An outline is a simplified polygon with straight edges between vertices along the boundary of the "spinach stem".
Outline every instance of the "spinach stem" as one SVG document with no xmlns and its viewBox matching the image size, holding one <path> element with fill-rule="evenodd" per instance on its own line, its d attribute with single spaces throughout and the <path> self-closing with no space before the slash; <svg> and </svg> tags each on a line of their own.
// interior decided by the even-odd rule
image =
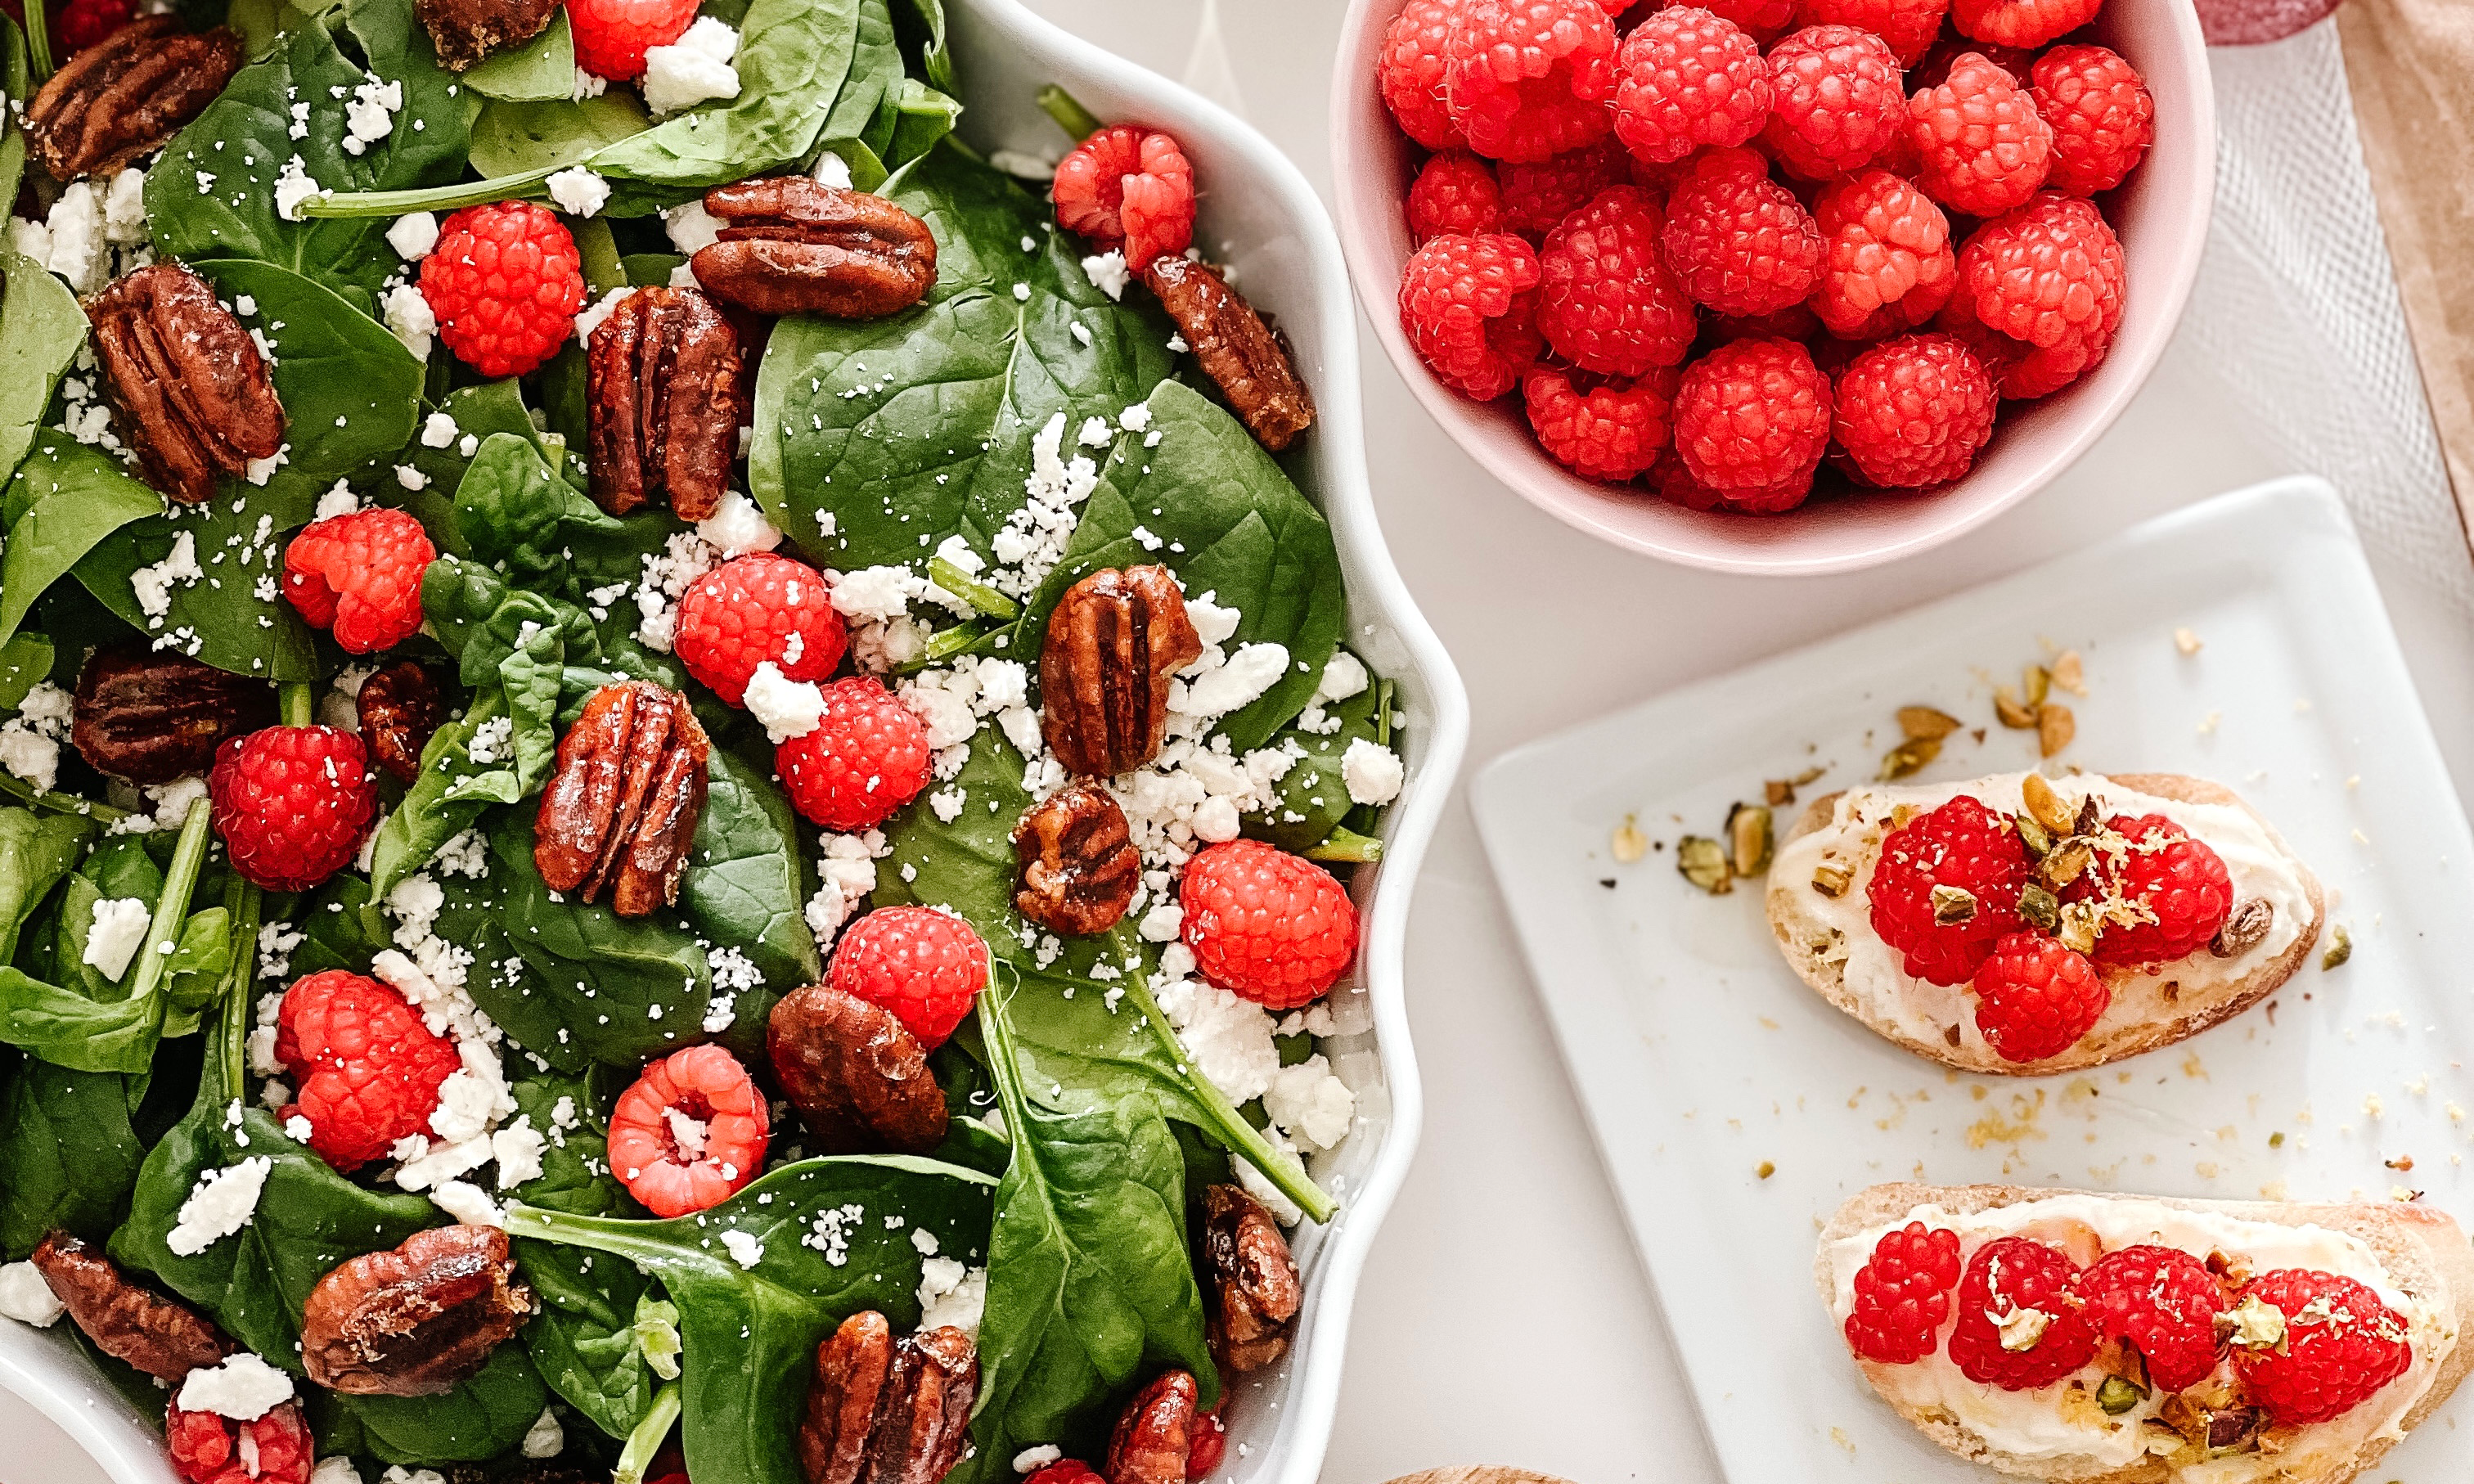
<svg viewBox="0 0 2474 1484">
<path fill-rule="evenodd" d="M 1307 859 L 1327 864 L 1373 864 L 1381 859 L 1384 844 L 1380 839 L 1362 835 L 1344 827 L 1335 827 L 1326 839 L 1305 851 Z"/>
<path fill-rule="evenodd" d="M 947 559 L 937 555 L 929 562 L 929 576 L 937 586 L 966 601 L 982 615 L 1010 622 L 1020 615 L 1020 607 L 1016 602 L 992 587 L 978 581 Z"/>
<path fill-rule="evenodd" d="M 1037 105 L 1079 145 L 1105 125 L 1060 85 L 1052 84 L 1041 88 L 1036 96 Z"/>
<path fill-rule="evenodd" d="M 315 724 L 315 690 L 312 684 L 304 682 L 285 683 L 279 689 L 280 722 L 287 727 L 305 727 Z"/>
<path fill-rule="evenodd" d="M 175 948 L 206 851 L 210 836 L 211 806 L 205 797 L 191 802 L 146 937 L 124 998 L 133 1003 L 157 994 L 169 958 Z M 159 1025 L 162 1010 L 158 1005 L 153 1017 Z"/>
<path fill-rule="evenodd" d="M 671 1380 L 661 1387 L 645 1416 L 630 1433 L 612 1475 L 614 1484 L 641 1484 L 651 1462 L 681 1413 L 681 1383 Z"/>
<path fill-rule="evenodd" d="M 312 218 L 360 218 L 392 217 L 422 210 L 447 210 L 544 194 L 543 183 L 558 167 L 552 166 L 483 181 L 419 189 L 369 192 L 327 192 L 305 200 L 297 207 L 301 216 Z"/>
<path fill-rule="evenodd" d="M 37 793 L 27 784 L 10 774 L 0 771 L 0 793 L 17 799 L 31 809 L 57 814 L 84 815 L 107 823 L 126 817 L 130 812 L 104 803 L 88 800 L 77 795 L 57 791 Z"/>
<path fill-rule="evenodd" d="M 40 6 L 26 10 L 25 15 L 25 35 L 30 56 L 30 69 L 33 82 L 38 85 L 55 71 L 48 34 L 48 15 Z"/>
<path fill-rule="evenodd" d="M 910 673 L 950 658 L 975 650 L 1002 630 L 982 629 L 975 621 L 956 624 L 932 634 L 915 659 L 898 668 L 899 673 Z"/>
</svg>

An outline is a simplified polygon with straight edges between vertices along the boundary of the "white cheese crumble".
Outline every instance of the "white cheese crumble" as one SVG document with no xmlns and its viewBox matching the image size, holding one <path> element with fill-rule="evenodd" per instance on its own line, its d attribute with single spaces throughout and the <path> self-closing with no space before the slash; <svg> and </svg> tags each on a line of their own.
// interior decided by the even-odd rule
<svg viewBox="0 0 2474 1484">
<path fill-rule="evenodd" d="M 426 256 L 434 248 L 440 232 L 439 220 L 434 212 L 424 210 L 406 214 L 396 219 L 385 232 L 386 239 L 399 256 L 408 262 L 415 262 Z"/>
<path fill-rule="evenodd" d="M 170 609 L 173 585 L 192 586 L 206 576 L 197 559 L 195 532 L 181 530 L 164 559 L 138 569 L 132 575 L 130 584 L 143 613 L 149 618 L 150 627 L 160 628 Z"/>
<path fill-rule="evenodd" d="M 1062 1448 L 1055 1445 L 1050 1444 L 1026 1448 L 1016 1454 L 1012 1460 L 1012 1468 L 1017 1474 L 1029 1474 L 1062 1458 Z"/>
<path fill-rule="evenodd" d="M 1370 682 L 1370 674 L 1362 661 L 1345 649 L 1336 649 L 1324 669 L 1312 702 L 1318 705 L 1349 698 L 1363 692 Z"/>
<path fill-rule="evenodd" d="M 255 1354 L 244 1351 L 230 1356 L 216 1366 L 191 1369 L 177 1395 L 176 1405 L 183 1411 L 210 1413 L 237 1421 L 255 1421 L 296 1395 L 291 1376 Z"/>
<path fill-rule="evenodd" d="M 1251 703 L 1281 679 L 1288 668 L 1289 656 L 1284 645 L 1271 643 L 1242 645 L 1222 663 L 1201 671 L 1184 685 L 1183 705 L 1173 688 L 1168 709 L 1197 717 L 1218 718 Z M 1201 663 L 1208 661 L 1216 645 L 1207 645 Z"/>
<path fill-rule="evenodd" d="M 283 165 L 274 187 L 274 200 L 278 213 L 283 220 L 295 222 L 303 220 L 300 208 L 309 199 L 326 194 L 324 188 L 308 175 L 303 158 L 296 153 Z"/>
<path fill-rule="evenodd" d="M 343 1455 L 333 1455 L 319 1461 L 309 1480 L 309 1484 L 364 1484 L 363 1477 L 350 1457 Z"/>
<path fill-rule="evenodd" d="M 165 1245 L 175 1255 L 194 1256 L 250 1223 L 273 1164 L 271 1156 L 244 1158 L 232 1166 L 204 1171 L 177 1213 L 176 1223 L 165 1235 Z"/>
<path fill-rule="evenodd" d="M 1131 276 L 1122 251 L 1112 250 L 1106 253 L 1081 258 L 1081 267 L 1091 282 L 1114 300 L 1121 300 Z"/>
<path fill-rule="evenodd" d="M 424 421 L 420 437 L 421 443 L 425 447 L 442 450 L 453 445 L 458 435 L 458 426 L 451 415 L 443 411 L 435 411 L 428 414 Z"/>
<path fill-rule="evenodd" d="M 33 1262 L 13 1262 L 0 1266 L 0 1315 L 38 1328 L 49 1327 L 65 1313 L 65 1308 Z"/>
<path fill-rule="evenodd" d="M 389 288 L 383 297 L 382 311 L 385 326 L 416 359 L 426 360 L 438 327 L 434 312 L 418 286 L 406 283 Z M 447 418 L 449 428 L 453 426 L 452 420 L 443 413 L 435 413 L 431 419 Z"/>
<path fill-rule="evenodd" d="M 106 980 L 119 984 L 151 927 L 152 909 L 144 899 L 132 897 L 102 900 L 96 904 L 82 960 L 83 963 L 96 969 Z"/>
<path fill-rule="evenodd" d="M 754 1269 L 762 1259 L 764 1254 L 764 1241 L 751 1233 L 735 1228 L 723 1230 L 720 1239 L 729 1255 L 743 1269 Z"/>
<path fill-rule="evenodd" d="M 788 680 L 772 660 L 761 662 L 745 686 L 744 708 L 765 728 L 769 740 L 777 745 L 816 730 L 825 705 L 820 687 L 811 682 Z"/>
<path fill-rule="evenodd" d="M 804 918 L 820 943 L 829 944 L 843 924 L 855 914 L 861 902 L 877 888 L 875 862 L 891 852 L 882 831 L 873 830 L 861 834 L 830 834 L 822 837 L 819 864 L 820 888 L 804 907 Z"/>
<path fill-rule="evenodd" d="M 370 144 L 387 139 L 393 132 L 395 113 L 402 108 L 402 90 L 400 81 L 366 82 L 357 85 L 346 105 L 347 132 L 341 142 L 347 154 L 361 156 Z"/>
<path fill-rule="evenodd" d="M 726 493 L 713 514 L 695 524 L 699 536 L 728 559 L 750 553 L 773 550 L 785 537 L 748 495 L 734 489 Z"/>
<path fill-rule="evenodd" d="M 813 178 L 820 184 L 837 189 L 850 189 L 853 182 L 848 163 L 842 157 L 828 150 L 820 155 L 812 173 Z"/>
<path fill-rule="evenodd" d="M 1350 800 L 1361 805 L 1385 805 L 1397 798 L 1405 779 L 1402 760 L 1389 747 L 1363 737 L 1353 740 L 1342 758 L 1342 776 Z"/>
<path fill-rule="evenodd" d="M 150 236 L 143 203 L 144 170 L 131 166 L 114 176 L 106 191 L 103 206 L 105 236 L 114 246 L 127 247 L 147 241 Z"/>
<path fill-rule="evenodd" d="M 676 252 L 690 255 L 716 242 L 723 223 L 705 209 L 699 197 L 661 212 L 666 232 Z"/>
<path fill-rule="evenodd" d="M 1319 1052 L 1303 1062 L 1278 1069 L 1263 1095 L 1263 1107 L 1273 1123 L 1302 1146 L 1318 1151 L 1332 1149 L 1346 1137 L 1354 1115 L 1355 1094 L 1330 1069 L 1328 1059 Z"/>
<path fill-rule="evenodd" d="M 586 344 L 619 304 L 637 291 L 634 285 L 623 285 L 611 290 L 600 299 L 586 306 L 576 317 L 574 332 L 578 344 Z"/>
<path fill-rule="evenodd" d="M 922 1279 L 916 1295 L 922 1308 L 921 1330 L 949 1326 L 959 1329 L 976 1339 L 985 1307 L 986 1269 L 973 1268 L 954 1258 L 929 1257 L 922 1263 Z"/>
<path fill-rule="evenodd" d="M 1280 1069 L 1273 1018 L 1263 1008 L 1206 982 L 1178 977 L 1154 985 L 1154 998 L 1199 1071 L 1234 1104 L 1241 1105 L 1263 1095 Z M 1182 945 L 1175 945 L 1163 955 L 1162 973 L 1169 972 L 1171 959 L 1180 956 Z M 1181 953 L 1184 963 L 1191 964 L 1191 953 Z"/>
<path fill-rule="evenodd" d="M 599 175 L 582 166 L 571 166 L 550 175 L 544 183 L 553 201 L 566 212 L 590 219 L 606 203 L 611 193 L 611 186 Z"/>
<path fill-rule="evenodd" d="M 717 17 L 702 16 L 670 45 L 647 48 L 641 87 L 647 109 L 658 115 L 677 112 L 708 101 L 735 99 L 740 91 L 740 77 L 731 64 L 740 40 L 739 32 Z"/>
</svg>

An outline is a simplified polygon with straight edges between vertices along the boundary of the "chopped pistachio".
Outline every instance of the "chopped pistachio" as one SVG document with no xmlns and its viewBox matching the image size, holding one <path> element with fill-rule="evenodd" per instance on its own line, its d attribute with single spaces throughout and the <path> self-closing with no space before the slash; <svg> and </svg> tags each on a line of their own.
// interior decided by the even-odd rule
<svg viewBox="0 0 2474 1484">
<path fill-rule="evenodd" d="M 2066 887 L 2078 878 L 2092 863 L 2094 851 L 2084 839 L 2074 837 L 2059 843 L 2044 856 L 2040 869 L 2042 877 L 2054 888 Z"/>
<path fill-rule="evenodd" d="M 1937 884 L 1929 893 L 1935 923 L 1947 926 L 1971 921 L 1977 913 L 1978 902 L 1975 894 L 1961 888 Z"/>
<path fill-rule="evenodd" d="M 2054 659 L 2050 670 L 2051 684 L 2073 694 L 2082 697 L 2087 695 L 2083 661 L 2076 650 L 2065 650 Z"/>
<path fill-rule="evenodd" d="M 1957 730 L 1962 724 L 1956 718 L 1930 706 L 1913 705 L 1900 708 L 1896 715 L 1904 735 L 1908 739 L 1937 741 Z"/>
<path fill-rule="evenodd" d="M 2037 708 L 2036 720 L 2041 757 L 2050 759 L 2069 746 L 2074 736 L 2076 719 L 2070 708 L 2056 703 L 2046 703 Z"/>
<path fill-rule="evenodd" d="M 2330 945 L 2323 954 L 2320 964 L 2323 971 L 2332 970 L 2345 963 L 2350 958 L 2353 946 L 2347 930 L 2341 923 L 2332 930 Z"/>
<path fill-rule="evenodd" d="M 2092 951 L 2097 937 L 2098 915 L 2086 902 L 2069 903 L 2060 912 L 2054 934 L 2057 940 L 2075 951 L 2084 954 Z"/>
<path fill-rule="evenodd" d="M 2097 1401 L 2100 1409 L 2110 1416 L 2119 1416 L 2131 1410 L 2147 1398 L 2147 1390 L 2123 1376 L 2108 1375 L 2098 1389 Z"/>
<path fill-rule="evenodd" d="M 1815 868 L 1811 883 L 1813 889 L 1826 897 L 1835 899 L 1843 896 L 1852 883 L 1852 873 L 1840 867 L 1824 864 Z"/>
<path fill-rule="evenodd" d="M 2033 858 L 2041 859 L 2052 849 L 2052 839 L 2046 830 L 2031 815 L 2022 815 L 2015 819 L 2015 826 L 2023 844 Z"/>
<path fill-rule="evenodd" d="M 1937 739 L 1909 737 L 1884 755 L 1878 777 L 1880 781 L 1891 781 L 1911 775 L 1932 762 L 1939 754 L 1941 743 Z"/>
<path fill-rule="evenodd" d="M 2051 836 L 2066 836 L 2073 833 L 2073 815 L 2063 804 L 2050 783 L 2040 774 L 2028 773 L 2023 780 L 2023 798 L 2028 815 Z"/>
<path fill-rule="evenodd" d="M 1748 878 L 1761 874 L 1769 867 L 1773 847 L 1772 814 L 1763 806 L 1737 804 L 1730 812 L 1726 828 L 1731 849 L 1731 863 L 1735 875 Z"/>
<path fill-rule="evenodd" d="M 2003 726 L 2016 730 L 2032 729 L 2036 724 L 2035 707 L 2023 702 L 2015 689 L 2007 686 L 1996 687 L 1994 694 L 1994 703 L 1997 718 Z"/>
<path fill-rule="evenodd" d="M 1637 863 L 1646 855 L 1649 843 L 1647 837 L 1637 827 L 1634 816 L 1628 815 L 1612 835 L 1611 851 L 1615 861 L 1626 864 Z"/>
<path fill-rule="evenodd" d="M 1686 836 L 1677 843 L 1677 861 L 1679 872 L 1694 885 L 1712 895 L 1727 894 L 1733 890 L 1732 870 L 1727 851 L 1718 841 L 1707 838 Z"/>
<path fill-rule="evenodd" d="M 2018 912 L 2023 921 L 2042 932 L 2050 933 L 2056 928 L 2059 917 L 2059 903 L 2054 894 L 2040 886 L 2029 884 L 2022 889 Z"/>
</svg>

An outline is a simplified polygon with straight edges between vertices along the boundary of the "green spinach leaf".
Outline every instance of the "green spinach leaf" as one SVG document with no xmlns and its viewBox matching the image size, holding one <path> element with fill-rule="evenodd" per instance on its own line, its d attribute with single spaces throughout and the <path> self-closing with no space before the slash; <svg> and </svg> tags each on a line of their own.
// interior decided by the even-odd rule
<svg viewBox="0 0 2474 1484">
<path fill-rule="evenodd" d="M 1384 688 L 1371 680 L 1361 693 L 1325 708 L 1327 722 L 1337 722 L 1337 730 L 1311 732 L 1293 726 L 1281 732 L 1271 744 L 1292 752 L 1296 760 L 1275 788 L 1274 800 L 1266 810 L 1246 816 L 1245 833 L 1301 855 L 1326 839 L 1355 808 L 1340 767 L 1350 745 L 1360 740 L 1378 742 L 1386 740 L 1376 715 Z"/>
<path fill-rule="evenodd" d="M 570 99 L 575 84 L 575 64 L 570 19 L 564 8 L 553 12 L 549 25 L 529 42 L 497 52 L 462 74 L 463 85 L 489 99 L 521 102 Z"/>
<path fill-rule="evenodd" d="M 243 319 L 263 333 L 275 351 L 271 376 L 286 415 L 286 462 L 269 481 L 270 499 L 250 500 L 261 515 L 272 508 L 269 500 L 289 498 L 289 507 L 277 514 L 279 530 L 305 523 L 325 484 L 405 445 L 418 424 L 424 368 L 394 334 L 325 285 L 278 263 L 243 258 L 206 259 L 193 265 L 228 302 L 251 302 L 255 311 Z M 252 495 L 249 486 L 228 483 L 225 498 Z"/>
<path fill-rule="evenodd" d="M 74 868 L 95 827 L 89 818 L 77 815 L 39 814 L 23 808 L 0 808 L 0 964 L 12 960 L 21 926 L 55 885 Z"/>
<path fill-rule="evenodd" d="M 255 508 L 255 501 L 241 494 L 184 511 L 168 511 L 118 526 L 86 551 L 73 569 L 79 580 L 105 606 L 153 640 L 167 640 L 197 660 L 227 671 L 279 682 L 314 681 L 320 670 L 309 628 L 279 591 L 282 546 L 275 514 Z M 144 489 L 105 456 L 79 444 L 55 445 L 47 434 L 22 470 L 105 499 L 134 499 L 121 491 Z M 197 577 L 176 576 L 165 590 L 168 609 L 158 616 L 147 613 L 131 580 L 139 570 L 174 558 L 185 539 Z"/>
<path fill-rule="evenodd" d="M 0 640 L 14 636 L 39 596 L 103 542 L 127 525 L 161 515 L 166 505 L 159 495 L 131 477 L 108 458 L 60 432 L 36 432 L 30 454 L 19 463 L 4 497 L 8 529 L 5 552 L 0 550 Z"/>
<path fill-rule="evenodd" d="M 457 524 L 476 559 L 535 587 L 553 574 L 564 575 L 569 561 L 564 551 L 578 533 L 617 531 L 620 523 L 601 510 L 545 459 L 533 437 L 495 431 L 484 438 L 454 493 Z"/>
<path fill-rule="evenodd" d="M 6 294 L 0 297 L 0 470 L 13 471 L 28 451 L 57 386 L 85 342 L 86 322 L 74 295 L 56 276 L 14 252 L 0 252 L 0 279 L 5 279 Z M 10 153 L 8 144 L 0 144 L 0 154 Z M 20 139 L 12 125 L 10 139 Z"/>
<path fill-rule="evenodd" d="M 783 791 L 764 773 L 723 747 L 716 746 L 710 752 L 708 795 L 682 880 L 678 910 L 716 948 L 739 948 L 765 977 L 763 992 L 741 991 L 735 1011 L 760 1046 L 765 1015 L 782 993 L 823 979 L 823 960 L 803 914 L 809 887 L 797 839 L 798 822 Z"/>
<path fill-rule="evenodd" d="M 603 149 L 647 131 L 651 121 L 633 93 L 616 90 L 577 102 L 567 97 L 536 102 L 493 102 L 485 108 L 472 129 L 471 163 L 474 170 L 490 178 L 550 171 L 584 162 Z"/>
<path fill-rule="evenodd" d="M 71 1070 L 28 1058 L 0 1079 L 0 1167 L 10 1174 L 0 1184 L 0 1258 L 22 1261 L 47 1231 L 60 1228 L 98 1243 L 107 1237 L 126 1214 L 144 1151 L 132 1125 L 132 1109 L 141 1079 Z"/>
</svg>

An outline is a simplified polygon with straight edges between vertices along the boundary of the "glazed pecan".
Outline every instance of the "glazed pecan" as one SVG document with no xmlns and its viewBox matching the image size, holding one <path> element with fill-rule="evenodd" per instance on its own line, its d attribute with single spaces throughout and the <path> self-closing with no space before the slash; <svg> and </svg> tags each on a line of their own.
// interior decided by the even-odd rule
<svg viewBox="0 0 2474 1484">
<path fill-rule="evenodd" d="M 420 1396 L 443 1394 L 480 1370 L 495 1348 L 513 1335 L 538 1307 L 531 1291 L 518 1280 L 506 1232 L 485 1226 L 459 1225 L 418 1231 L 395 1249 L 355 1256 L 324 1276 L 307 1296 L 301 1326 L 302 1360 L 310 1380 L 338 1392 L 360 1395 Z"/>
<path fill-rule="evenodd" d="M 771 1010 L 767 1029 L 769 1057 L 782 1090 L 796 1107 L 817 1151 L 829 1155 L 891 1152 L 924 1155 L 943 1143 L 949 1124 L 944 1094 L 928 1068 L 926 1049 L 893 1013 L 854 995 L 823 985 L 811 985 L 783 997 Z"/>
<path fill-rule="evenodd" d="M 163 261 L 138 269 L 111 282 L 84 303 L 121 436 L 136 452 L 149 480 L 176 501 L 196 505 L 213 497 L 216 475 L 240 476 L 252 459 L 272 457 L 281 446 L 286 418 L 260 353 L 242 325 L 204 280 L 176 262 Z"/>
<path fill-rule="evenodd" d="M 697 281 L 713 295 L 762 314 L 804 313 L 861 320 L 884 317 L 915 304 L 935 281 L 936 244 L 926 224 L 882 197 L 828 186 L 803 175 L 748 180 L 708 191 L 704 208 L 724 223 L 716 241 L 695 252 L 691 264 Z"/>
<path fill-rule="evenodd" d="M 558 10 L 558 0 L 415 0 L 416 14 L 431 37 L 439 61 L 451 71 L 462 72 L 495 52 L 523 44 L 543 33 Z"/>
<path fill-rule="evenodd" d="M 446 703 L 441 684 L 434 670 L 407 659 L 384 667 L 365 679 L 356 699 L 360 735 L 373 759 L 400 781 L 408 785 L 418 776 L 422 753 L 446 717 Z"/>
<path fill-rule="evenodd" d="M 1025 917 L 1052 931 L 1073 937 L 1104 933 L 1124 916 L 1139 885 L 1141 864 L 1121 806 L 1104 786 L 1082 780 L 1060 790 L 1026 812 L 1011 835 L 1022 873 L 1014 903 Z"/>
<path fill-rule="evenodd" d="M 141 784 L 158 784 L 208 769 L 223 740 L 274 724 L 277 718 L 276 694 L 270 685 L 208 667 L 176 652 L 131 645 L 96 651 L 81 669 L 74 698 L 71 742 L 82 757 L 97 770 Z"/>
<path fill-rule="evenodd" d="M 975 1345 L 961 1330 L 945 1326 L 893 1341 L 884 1315 L 865 1310 L 845 1321 L 819 1348 L 796 1443 L 806 1484 L 935 1484 L 960 1458 L 980 1375 Z"/>
<path fill-rule="evenodd" d="M 609 893 L 612 909 L 621 916 L 643 916 L 673 901 L 707 793 L 708 740 L 684 697 L 649 681 L 629 681 L 597 689 L 558 746 L 553 777 L 543 794 L 536 820 L 535 864 L 546 885 L 560 892 L 580 890 L 588 902 Z"/>
<path fill-rule="evenodd" d="M 203 33 L 185 34 L 173 14 L 134 19 L 96 44 L 77 53 L 37 90 L 23 118 L 31 154 L 56 178 L 65 182 L 88 175 L 109 175 L 165 143 L 221 93 L 245 61 L 240 36 L 220 27 Z"/>
<path fill-rule="evenodd" d="M 1161 747 L 1171 678 L 1201 653 L 1201 640 L 1187 617 L 1182 592 L 1165 567 L 1141 566 L 1096 571 L 1069 588 L 1056 603 L 1045 634 L 1040 660 L 1043 737 L 1070 772 L 1086 776 L 1114 776 L 1150 761 Z"/>
<path fill-rule="evenodd" d="M 116 1264 L 74 1235 L 55 1229 L 36 1249 L 30 1258 L 79 1327 L 98 1349 L 146 1374 L 177 1385 L 193 1369 L 217 1365 L 235 1349 L 214 1325 L 177 1301 L 160 1296 L 132 1280 Z"/>
<path fill-rule="evenodd" d="M 1201 1411 L 1196 1378 L 1181 1369 L 1162 1373 L 1139 1392 L 1117 1422 L 1107 1451 L 1104 1475 L 1110 1484 L 1185 1484 L 1188 1463 Z"/>
<path fill-rule="evenodd" d="M 589 426 L 593 497 L 605 510 L 623 515 L 664 496 L 681 520 L 694 522 L 713 515 L 727 488 L 744 408 L 740 396 L 740 355 L 738 333 L 710 298 L 692 288 L 642 288 L 622 299 L 588 339 Z"/>
<path fill-rule="evenodd" d="M 1217 384 L 1242 422 L 1265 448 L 1275 452 L 1285 450 L 1315 419 L 1313 397 L 1296 372 L 1288 345 L 1211 266 L 1177 255 L 1163 255 L 1142 268 L 1142 278 L 1176 324 L 1204 373 Z"/>
<path fill-rule="evenodd" d="M 1203 1188 L 1200 1269 L 1206 1302 L 1207 1337 L 1212 1353 L 1224 1372 L 1242 1374 L 1259 1370 L 1277 1360 L 1286 1350 L 1303 1297 L 1298 1273 L 1277 1224 L 1266 1208 L 1237 1185 L 1220 1184 Z"/>
</svg>

